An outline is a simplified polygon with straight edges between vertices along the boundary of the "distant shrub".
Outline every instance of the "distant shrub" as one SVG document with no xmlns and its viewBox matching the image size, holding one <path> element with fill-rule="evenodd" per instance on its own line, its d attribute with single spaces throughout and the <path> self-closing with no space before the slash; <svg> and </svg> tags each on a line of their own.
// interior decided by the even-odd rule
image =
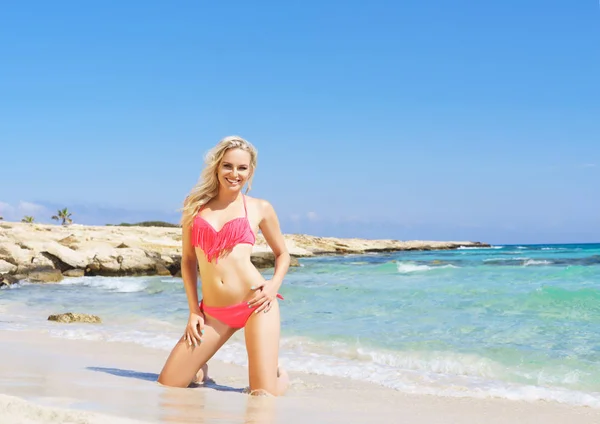
<svg viewBox="0 0 600 424">
<path fill-rule="evenodd" d="M 133 223 L 108 224 L 105 225 L 110 226 L 117 226 L 128 227 L 132 226 L 147 227 L 169 227 L 174 228 L 179 227 L 179 225 L 167 222 L 161 221 L 143 221 L 145 222 Z"/>
</svg>

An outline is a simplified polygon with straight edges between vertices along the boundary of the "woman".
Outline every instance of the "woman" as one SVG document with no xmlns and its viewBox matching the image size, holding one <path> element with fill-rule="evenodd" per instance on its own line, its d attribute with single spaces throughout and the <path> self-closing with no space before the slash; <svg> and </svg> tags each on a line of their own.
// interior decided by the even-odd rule
<svg viewBox="0 0 600 424">
<path fill-rule="evenodd" d="M 182 221 L 182 248 L 181 271 L 190 311 L 185 332 L 170 354 L 158 379 L 160 384 L 186 388 L 190 383 L 207 381 L 207 362 L 226 341 L 240 328 L 244 327 L 249 369 L 249 393 L 279 395 L 285 393 L 289 380 L 287 374 L 278 368 L 278 358 L 280 327 L 279 290 L 289 266 L 290 259 L 275 211 L 268 201 L 248 197 L 241 192 L 244 185 L 248 185 L 246 192 L 250 190 L 257 161 L 257 152 L 251 144 L 240 137 L 225 137 L 208 153 L 199 183 L 194 187 L 184 202 Z M 256 233 L 259 228 L 276 257 L 274 276 L 267 282 L 250 260 Z M 199 269 L 202 285 L 202 301 L 198 302 L 197 283 Z"/>
</svg>

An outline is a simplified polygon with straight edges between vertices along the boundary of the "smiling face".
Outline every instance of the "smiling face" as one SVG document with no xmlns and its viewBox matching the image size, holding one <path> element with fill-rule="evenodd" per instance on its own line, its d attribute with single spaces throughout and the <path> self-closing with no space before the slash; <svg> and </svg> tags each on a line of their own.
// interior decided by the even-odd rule
<svg viewBox="0 0 600 424">
<path fill-rule="evenodd" d="M 219 190 L 240 191 L 252 175 L 251 162 L 251 156 L 249 152 L 238 148 L 233 148 L 226 151 L 218 167 L 217 174 L 219 182 Z"/>
</svg>

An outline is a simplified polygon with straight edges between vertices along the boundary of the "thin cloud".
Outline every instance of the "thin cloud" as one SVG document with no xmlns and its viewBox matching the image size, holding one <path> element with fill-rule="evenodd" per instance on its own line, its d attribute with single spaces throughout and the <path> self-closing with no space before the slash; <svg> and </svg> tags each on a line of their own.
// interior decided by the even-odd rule
<svg viewBox="0 0 600 424">
<path fill-rule="evenodd" d="M 314 212 L 311 211 L 306 214 L 306 216 L 310 221 L 314 221 L 318 219 L 318 215 Z"/>
<path fill-rule="evenodd" d="M 178 213 L 161 210 L 131 210 L 114 207 L 107 207 L 91 204 L 76 204 L 67 206 L 72 215 L 75 224 L 96 225 L 117 224 L 122 222 L 161 221 L 173 223 L 177 223 L 179 218 Z M 52 224 L 51 216 L 57 214 L 57 209 L 61 209 L 65 206 L 61 204 L 42 204 L 31 202 L 21 201 L 15 206 L 5 202 L 0 202 L 0 215 L 6 221 L 19 221 L 25 216 L 34 216 L 35 222 L 40 223 Z"/>
<path fill-rule="evenodd" d="M 47 208 L 42 205 L 25 201 L 21 201 L 15 206 L 5 202 L 0 202 L 0 216 L 2 216 L 4 220 L 11 221 L 19 221 L 25 216 L 33 216 L 36 218 L 36 222 L 44 221 L 44 218 L 50 218 L 45 216 L 49 213 Z"/>
<path fill-rule="evenodd" d="M 21 201 L 18 206 L 17 209 L 22 213 L 27 214 L 46 213 L 48 210 L 45 206 L 31 202 Z"/>
<path fill-rule="evenodd" d="M 290 221 L 295 222 L 299 222 L 307 220 L 310 221 L 317 221 L 319 218 L 316 212 L 312 212 L 302 213 L 296 213 L 289 215 L 289 217 Z"/>
<path fill-rule="evenodd" d="M 0 202 L 0 217 L 4 220 L 10 221 L 15 220 L 15 208 L 11 205 L 5 202 Z"/>
<path fill-rule="evenodd" d="M 582 168 L 592 168 L 598 166 L 594 163 L 589 163 L 581 165 Z"/>
<path fill-rule="evenodd" d="M 14 207 L 13 207 L 9 204 L 5 202 L 0 201 L 0 212 L 3 213 L 7 213 L 5 214 L 11 213 L 14 211 Z"/>
</svg>

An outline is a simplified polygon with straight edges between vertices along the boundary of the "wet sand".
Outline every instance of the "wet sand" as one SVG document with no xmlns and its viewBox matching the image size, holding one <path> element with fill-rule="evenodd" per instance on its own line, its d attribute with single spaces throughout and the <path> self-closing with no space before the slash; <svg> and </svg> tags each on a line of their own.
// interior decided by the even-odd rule
<svg viewBox="0 0 600 424">
<path fill-rule="evenodd" d="M 508 423 L 583 424 L 600 422 L 600 409 L 571 406 L 557 403 L 514 401 L 499 399 L 456 398 L 408 394 L 348 378 L 338 378 L 290 372 L 292 385 L 286 396 L 279 398 L 251 397 L 241 392 L 247 384 L 247 369 L 213 360 L 210 364 L 210 375 L 216 382 L 205 387 L 182 389 L 162 387 L 155 381 L 168 352 L 126 343 L 73 340 L 54 338 L 41 331 L 2 331 L 0 335 L 0 394 L 0 423 L 85 423 L 96 424 L 145 422 L 150 423 L 307 423 L 412 423 L 443 424 Z"/>
</svg>

